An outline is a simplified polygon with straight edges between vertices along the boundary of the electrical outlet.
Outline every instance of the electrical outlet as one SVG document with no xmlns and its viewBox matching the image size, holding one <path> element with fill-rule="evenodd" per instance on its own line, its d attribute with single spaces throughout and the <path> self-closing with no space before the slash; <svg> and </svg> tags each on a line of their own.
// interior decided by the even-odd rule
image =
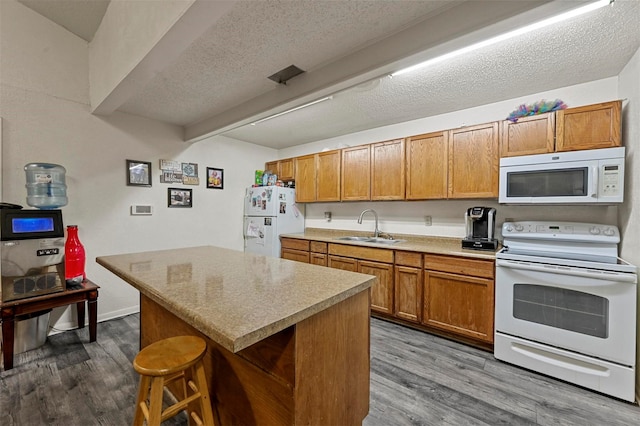
<svg viewBox="0 0 640 426">
<path fill-rule="evenodd" d="M 424 217 L 425 221 L 425 226 L 431 226 L 432 224 L 432 217 L 427 215 L 427 216 Z"/>
</svg>

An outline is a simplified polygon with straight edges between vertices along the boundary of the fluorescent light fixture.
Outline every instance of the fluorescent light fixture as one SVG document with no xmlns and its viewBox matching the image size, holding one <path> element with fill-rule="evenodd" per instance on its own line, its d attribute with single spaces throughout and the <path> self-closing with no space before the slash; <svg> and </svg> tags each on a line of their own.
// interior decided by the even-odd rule
<svg viewBox="0 0 640 426">
<path fill-rule="evenodd" d="M 326 96 L 328 97 L 321 98 L 317 100 L 299 106 L 267 117 L 261 119 L 251 123 L 251 125 L 255 125 L 268 120 L 299 110 L 321 102 L 332 99 L 334 96 Z"/>
<path fill-rule="evenodd" d="M 534 31 L 592 11 L 613 3 L 614 0 L 599 0 L 586 5 L 537 22 L 488 39 L 465 47 L 420 63 L 403 69 L 389 75 L 393 77 L 438 63 L 476 50 L 518 36 Z"/>
</svg>

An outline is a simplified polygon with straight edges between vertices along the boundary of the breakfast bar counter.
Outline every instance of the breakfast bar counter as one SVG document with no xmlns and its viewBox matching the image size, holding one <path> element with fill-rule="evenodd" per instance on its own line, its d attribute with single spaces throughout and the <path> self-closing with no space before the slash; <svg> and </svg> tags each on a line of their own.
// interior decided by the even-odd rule
<svg viewBox="0 0 640 426">
<path fill-rule="evenodd" d="M 208 345 L 205 367 L 214 406 L 222 424 L 360 424 L 369 411 L 369 288 L 375 279 L 371 276 L 208 246 L 97 257 L 97 262 L 140 291 L 141 348 L 161 339 L 177 335 L 191 334 L 206 338 Z"/>
</svg>

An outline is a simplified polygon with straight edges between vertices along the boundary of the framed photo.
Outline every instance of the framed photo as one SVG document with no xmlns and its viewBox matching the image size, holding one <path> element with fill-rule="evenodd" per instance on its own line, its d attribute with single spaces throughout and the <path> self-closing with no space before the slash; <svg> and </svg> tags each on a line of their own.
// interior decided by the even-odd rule
<svg viewBox="0 0 640 426">
<path fill-rule="evenodd" d="M 168 207 L 185 207 L 192 208 L 192 189 L 178 188 L 168 188 Z"/>
<path fill-rule="evenodd" d="M 126 159 L 127 185 L 132 186 L 145 186 L 149 187 L 152 186 L 152 182 L 151 178 L 152 172 L 151 167 L 151 163 L 142 161 L 132 160 Z"/>
<path fill-rule="evenodd" d="M 216 189 L 223 189 L 223 177 L 224 169 L 212 168 L 207 167 L 207 188 Z"/>
</svg>

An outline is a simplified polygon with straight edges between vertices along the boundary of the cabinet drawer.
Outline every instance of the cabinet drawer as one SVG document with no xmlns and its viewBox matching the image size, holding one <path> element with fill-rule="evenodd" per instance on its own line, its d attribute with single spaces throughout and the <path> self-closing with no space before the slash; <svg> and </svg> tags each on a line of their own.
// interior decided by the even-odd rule
<svg viewBox="0 0 640 426">
<path fill-rule="evenodd" d="M 484 260 L 461 257 L 429 254 L 424 254 L 424 269 L 463 275 L 490 278 L 494 278 L 494 261 L 490 260 Z"/>
<path fill-rule="evenodd" d="M 281 247 L 290 249 L 297 250 L 309 251 L 309 240 L 304 240 L 285 238 L 281 238 Z"/>
<path fill-rule="evenodd" d="M 291 260 L 304 263 L 309 263 L 309 252 L 303 251 L 294 250 L 290 249 L 284 248 L 281 251 L 281 258 L 284 259 Z"/>
<path fill-rule="evenodd" d="M 310 251 L 314 253 L 327 253 L 327 243 L 314 241 L 310 241 Z"/>
<path fill-rule="evenodd" d="M 314 253 L 310 253 L 310 258 L 309 263 L 316 265 L 323 266 L 327 266 L 327 255 L 325 254 Z"/>
<path fill-rule="evenodd" d="M 381 249 L 357 246 L 336 244 L 330 243 L 328 247 L 329 254 L 339 256 L 355 258 L 365 260 L 377 261 L 387 263 L 393 263 L 394 256 L 392 250 Z"/>
<path fill-rule="evenodd" d="M 395 265 L 410 266 L 420 268 L 422 267 L 422 254 L 416 252 L 396 251 L 395 256 Z"/>
</svg>

